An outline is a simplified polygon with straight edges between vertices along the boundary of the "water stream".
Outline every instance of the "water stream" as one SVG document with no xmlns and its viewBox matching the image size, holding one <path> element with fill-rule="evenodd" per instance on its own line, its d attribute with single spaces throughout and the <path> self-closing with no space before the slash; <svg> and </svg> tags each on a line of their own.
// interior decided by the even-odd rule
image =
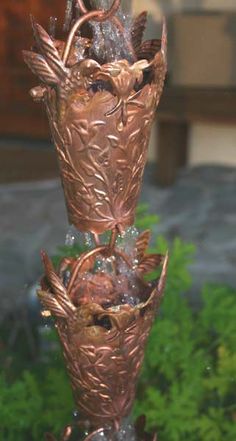
<svg viewBox="0 0 236 441">
<path fill-rule="evenodd" d="M 123 59 L 132 60 L 132 53 L 130 52 L 128 43 L 130 42 L 130 33 L 132 21 L 129 15 L 120 10 L 117 14 L 117 16 L 122 24 L 124 29 L 121 33 L 113 21 L 109 20 L 103 23 L 97 23 L 93 22 L 91 25 L 93 29 L 94 38 L 93 40 L 93 44 L 91 48 L 91 55 L 98 59 L 101 62 L 112 62 Z M 93 2 L 94 8 L 98 9 L 102 9 L 106 10 L 110 8 L 113 0 L 94 0 Z"/>
<path fill-rule="evenodd" d="M 106 308 L 115 307 L 127 304 L 134 307 L 139 303 L 146 300 L 150 291 L 150 287 L 142 281 L 137 271 L 138 265 L 136 243 L 139 233 L 137 229 L 133 226 L 126 229 L 125 233 L 118 236 L 115 247 L 120 253 L 125 255 L 129 259 L 129 264 L 119 255 L 116 254 L 108 257 L 98 254 L 92 263 L 90 268 L 86 268 L 86 270 L 78 275 L 73 288 L 71 296 L 75 305 L 79 306 L 90 302 L 99 304 Z M 93 236 L 89 233 L 83 234 L 71 226 L 66 236 L 66 245 L 75 250 L 92 250 L 95 246 Z M 67 268 L 64 274 L 64 282 L 66 286 L 69 283 L 70 273 Z M 101 239 L 104 243 L 108 243 L 108 238 L 105 234 Z"/>
</svg>

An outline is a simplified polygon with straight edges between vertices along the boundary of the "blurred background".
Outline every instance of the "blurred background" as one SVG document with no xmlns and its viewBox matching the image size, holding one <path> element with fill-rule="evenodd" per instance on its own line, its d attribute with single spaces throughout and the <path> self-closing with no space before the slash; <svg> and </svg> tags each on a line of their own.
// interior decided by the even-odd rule
<svg viewBox="0 0 236 441">
<path fill-rule="evenodd" d="M 144 8 L 149 11 L 149 20 L 145 38 L 155 38 L 161 36 L 162 18 L 166 16 L 169 36 L 168 69 L 166 85 L 157 114 L 150 146 L 149 160 L 140 201 L 147 203 L 149 212 L 159 216 L 159 220 L 153 227 L 153 236 L 164 237 L 171 251 L 174 242 L 180 238 L 183 250 L 186 243 L 195 244 L 195 257 L 187 262 L 188 272 L 192 280 L 187 289 L 180 290 L 196 309 L 202 301 L 200 293 L 206 282 L 226 286 L 235 293 L 236 287 L 235 267 L 236 263 L 236 10 L 236 0 L 134 0 L 123 2 L 125 10 L 136 14 L 142 12 Z M 39 82 L 23 63 L 21 51 L 33 45 L 29 14 L 33 14 L 38 22 L 48 29 L 50 16 L 56 16 L 58 30 L 63 24 L 66 1 L 62 0 L 1 0 L 0 9 L 0 234 L 0 324 L 3 330 L 0 339 L 0 353 L 8 354 L 6 366 L 11 362 L 21 327 L 26 336 L 29 348 L 27 357 L 34 358 L 37 348 L 33 323 L 41 324 L 35 292 L 35 286 L 41 276 L 40 250 L 45 248 L 50 255 L 58 254 L 58 246 L 63 245 L 69 228 L 67 220 L 55 153 L 51 143 L 48 125 L 44 110 L 41 105 L 33 103 L 28 91 Z M 230 441 L 236 438 L 224 437 L 225 441 Z M 212 441 L 224 439 L 213 437 Z M 229 310 L 224 310 L 226 319 Z"/>
<path fill-rule="evenodd" d="M 234 0 L 171 0 L 147 0 L 145 6 L 150 14 L 145 38 L 155 38 L 160 35 L 163 15 L 167 17 L 169 38 L 168 61 L 168 73 L 166 87 L 159 107 L 151 141 L 149 157 L 150 164 L 145 182 L 142 198 L 148 201 L 151 210 L 160 215 L 160 224 L 156 229 L 171 239 L 177 235 L 198 244 L 199 259 L 194 268 L 195 284 L 199 278 L 198 271 L 204 279 L 209 276 L 213 280 L 227 280 L 232 284 L 236 284 L 234 273 L 236 241 L 234 185 L 235 181 L 236 147 L 236 4 Z M 32 102 L 29 92 L 30 88 L 37 84 L 37 80 L 23 63 L 21 50 L 32 46 L 32 34 L 30 26 L 29 13 L 33 14 L 44 27 L 48 28 L 50 16 L 57 16 L 57 28 L 61 29 L 64 19 L 65 1 L 27 0 L 19 2 L 13 0 L 9 2 L 1 1 L 0 82 L 0 191 L 1 210 L 0 223 L 2 234 L 0 240 L 0 293 L 7 292 L 8 300 L 25 285 L 33 283 L 40 274 L 39 249 L 45 247 L 51 252 L 64 240 L 67 224 L 55 153 L 51 145 L 48 124 L 43 107 Z M 135 14 L 143 10 L 143 2 L 137 0 L 123 3 L 124 9 Z"/>
</svg>

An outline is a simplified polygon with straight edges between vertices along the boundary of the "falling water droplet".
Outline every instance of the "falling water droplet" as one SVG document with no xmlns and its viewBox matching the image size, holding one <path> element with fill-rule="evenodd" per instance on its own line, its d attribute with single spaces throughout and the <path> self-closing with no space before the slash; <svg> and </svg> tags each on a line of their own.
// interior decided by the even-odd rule
<svg viewBox="0 0 236 441">
<path fill-rule="evenodd" d="M 122 422 L 120 429 L 117 433 L 117 441 L 136 441 L 136 435 L 135 428 L 133 424 L 129 419 L 130 418 L 125 418 Z"/>
<path fill-rule="evenodd" d="M 136 266 L 138 262 L 137 261 L 137 257 L 136 242 L 138 238 L 139 234 L 139 232 L 137 228 L 133 226 L 128 228 L 127 228 L 123 234 L 118 236 L 117 245 L 118 247 L 129 256 L 132 258 L 133 262 L 133 266 Z"/>
<path fill-rule="evenodd" d="M 57 37 L 56 36 L 56 33 L 57 19 L 58 21 L 57 17 L 51 16 L 49 20 L 49 35 L 53 38 Z"/>
<path fill-rule="evenodd" d="M 81 44 L 81 39 L 78 39 L 75 44 L 76 55 L 77 61 L 78 62 L 83 59 L 84 59 L 85 55 L 84 56 L 85 50 L 85 48 L 83 44 Z"/>
<path fill-rule="evenodd" d="M 66 246 L 71 247 L 74 245 L 75 241 L 75 230 L 73 226 L 70 226 L 70 227 L 66 235 L 65 244 Z"/>
<path fill-rule="evenodd" d="M 78 410 L 74 410 L 73 413 L 73 417 L 77 419 L 79 416 L 79 414 Z"/>
<path fill-rule="evenodd" d="M 85 241 L 86 248 L 87 246 L 90 250 L 92 248 L 94 243 L 92 234 L 90 233 L 85 233 L 84 235 Z"/>
<path fill-rule="evenodd" d="M 73 0 L 67 0 L 66 8 L 65 17 L 63 28 L 64 31 L 68 31 L 69 30 L 72 18 L 73 6 Z"/>
</svg>

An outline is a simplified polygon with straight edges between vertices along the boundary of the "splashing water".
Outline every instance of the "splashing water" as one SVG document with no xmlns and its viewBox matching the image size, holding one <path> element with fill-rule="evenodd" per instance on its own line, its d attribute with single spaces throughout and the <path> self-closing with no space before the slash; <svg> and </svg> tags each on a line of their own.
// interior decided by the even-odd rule
<svg viewBox="0 0 236 441">
<path fill-rule="evenodd" d="M 109 441 L 110 438 L 106 436 L 104 431 L 102 430 L 100 431 L 93 436 L 91 441 Z"/>
<path fill-rule="evenodd" d="M 107 262 L 102 261 L 100 268 L 97 260 L 94 271 L 85 272 L 79 275 L 72 293 L 72 297 L 75 305 L 77 306 L 91 302 L 99 304 L 106 308 L 115 307 L 121 305 L 129 305 L 133 307 L 137 306 L 141 301 L 146 300 L 147 288 L 149 293 L 150 289 L 140 279 L 135 271 L 127 268 L 126 273 L 117 273 L 115 259 L 106 259 Z"/>
<path fill-rule="evenodd" d="M 75 236 L 76 232 L 74 227 L 72 224 L 69 228 L 69 229 L 66 235 L 65 241 L 65 245 L 69 247 L 73 247 L 73 246 L 75 242 Z"/>
<path fill-rule="evenodd" d="M 73 247 L 76 245 L 81 248 L 81 251 L 86 249 L 87 250 L 91 250 L 94 246 L 94 239 L 92 233 L 83 233 L 78 230 L 72 225 L 71 225 L 68 230 L 66 234 L 65 243 L 65 245 L 69 247 Z"/>
<path fill-rule="evenodd" d="M 93 245 L 94 245 L 94 241 L 93 237 L 91 233 L 85 233 L 84 236 L 84 240 L 85 244 L 88 249 L 92 249 Z"/>
<path fill-rule="evenodd" d="M 104 256 L 99 255 L 96 260 L 95 263 L 95 273 L 98 273 L 111 274 L 114 270 L 115 255 L 108 258 L 102 257 Z"/>
<path fill-rule="evenodd" d="M 152 289 L 151 283 L 147 284 L 141 277 L 138 271 L 137 244 L 137 240 L 139 236 L 139 231 L 134 225 L 126 229 L 122 234 L 118 235 L 115 246 L 116 250 L 120 251 L 121 255 L 117 254 L 108 257 L 98 254 L 91 263 L 91 267 L 86 269 L 83 273 L 78 274 L 73 290 L 72 297 L 74 304 L 77 306 L 91 302 L 100 304 L 106 308 L 115 307 L 120 307 L 123 305 L 137 306 L 140 302 L 146 301 L 149 296 Z M 70 247 L 76 247 L 74 251 L 79 255 L 85 251 L 93 250 L 96 245 L 93 233 L 83 233 L 79 231 L 72 225 L 69 229 L 66 236 L 65 244 Z M 67 268 L 63 274 L 63 283 L 67 287 L 71 276 L 71 270 Z M 100 235 L 101 244 L 108 245 L 110 238 L 109 234 Z M 129 261 L 129 264 L 125 258 L 121 258 L 123 253 Z"/>
<path fill-rule="evenodd" d="M 125 30 L 121 34 L 116 25 L 112 21 L 108 20 L 102 23 L 97 23 L 93 22 L 91 23 L 93 30 L 94 35 L 93 44 L 91 48 L 91 55 L 98 59 L 101 62 L 111 62 L 123 59 L 127 59 L 129 61 L 133 60 L 132 52 L 130 51 L 128 42 L 131 42 L 131 38 L 130 34 L 132 21 L 130 16 L 121 12 L 116 15 L 120 20 Z M 111 0 L 97 0 L 93 2 L 93 6 L 97 9 L 102 9 L 106 10 L 110 8 L 111 4 Z"/>
<path fill-rule="evenodd" d="M 116 243 L 117 248 L 118 248 L 130 257 L 132 261 L 133 265 L 133 267 L 136 267 L 137 263 L 138 263 L 136 258 L 137 256 L 136 242 L 138 238 L 139 234 L 138 230 L 135 226 L 131 226 L 126 229 L 124 233 L 118 236 Z"/>
<path fill-rule="evenodd" d="M 131 422 L 129 418 L 125 418 L 122 422 L 119 431 L 114 434 L 114 429 L 111 427 L 106 427 L 100 432 L 96 434 L 92 437 L 92 441 L 107 441 L 111 440 L 111 438 L 115 441 L 137 441 L 137 439 L 134 426 L 132 422 Z M 112 433 L 112 437 L 111 436 Z"/>
<path fill-rule="evenodd" d="M 129 418 L 125 418 L 122 423 L 120 429 L 117 434 L 117 441 L 136 441 L 137 439 L 134 426 L 132 422 L 131 422 Z"/>
<path fill-rule="evenodd" d="M 107 257 L 101 255 L 97 255 L 91 268 L 78 276 L 73 292 L 73 298 L 76 305 L 83 304 L 92 301 L 109 307 L 127 304 L 133 307 L 146 299 L 149 292 L 149 288 L 140 278 L 137 272 L 137 265 L 138 265 L 136 244 L 139 233 L 136 227 L 132 226 L 127 228 L 125 232 L 117 237 L 116 244 L 116 249 L 125 254 L 130 261 L 129 265 L 121 256 L 114 255 Z M 94 249 L 95 244 L 93 234 L 80 232 L 72 225 L 68 231 L 65 242 L 67 246 L 72 247 L 77 246 L 82 250 L 77 250 L 82 253 L 85 249 L 88 250 Z M 63 277 L 64 286 L 67 286 L 70 278 L 70 270 L 65 270 Z M 107 245 L 109 242 L 109 234 L 102 238 Z"/>
<path fill-rule="evenodd" d="M 78 39 L 75 43 L 75 47 L 76 55 L 77 62 L 79 62 L 79 61 L 84 59 L 85 57 L 85 48 L 84 44 L 81 43 L 81 39 L 79 37 Z"/>
</svg>

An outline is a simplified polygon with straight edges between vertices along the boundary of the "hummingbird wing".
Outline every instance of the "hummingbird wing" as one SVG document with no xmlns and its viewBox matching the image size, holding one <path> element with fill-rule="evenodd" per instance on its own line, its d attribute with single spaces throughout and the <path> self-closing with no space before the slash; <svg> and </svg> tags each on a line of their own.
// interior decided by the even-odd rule
<svg viewBox="0 0 236 441">
<path fill-rule="evenodd" d="M 75 308 L 70 299 L 67 293 L 67 291 L 60 278 L 55 272 L 51 261 L 45 252 L 41 252 L 42 258 L 45 269 L 45 274 L 48 282 L 52 290 L 52 294 L 48 292 L 42 291 L 39 292 L 39 295 L 43 303 L 49 309 L 53 312 L 52 307 L 55 309 L 56 308 L 61 310 L 68 315 L 75 311 Z"/>
<path fill-rule="evenodd" d="M 42 55 L 29 51 L 23 51 L 23 57 L 25 62 L 29 67 L 34 74 L 37 75 L 42 82 L 48 85 L 55 85 L 59 83 L 59 80 L 57 76 L 45 60 Z"/>
<path fill-rule="evenodd" d="M 40 290 L 37 293 L 40 300 L 46 310 L 49 310 L 52 315 L 56 317 L 65 318 L 69 317 L 67 312 L 56 298 L 50 293 Z"/>
<path fill-rule="evenodd" d="M 43 28 L 42 26 L 35 22 L 35 20 L 31 17 L 33 31 L 35 40 L 39 51 L 44 58 L 47 63 L 55 74 L 60 80 L 64 80 L 66 76 L 68 71 L 64 65 L 62 60 L 57 49 L 54 44 L 53 40 Z"/>
</svg>

